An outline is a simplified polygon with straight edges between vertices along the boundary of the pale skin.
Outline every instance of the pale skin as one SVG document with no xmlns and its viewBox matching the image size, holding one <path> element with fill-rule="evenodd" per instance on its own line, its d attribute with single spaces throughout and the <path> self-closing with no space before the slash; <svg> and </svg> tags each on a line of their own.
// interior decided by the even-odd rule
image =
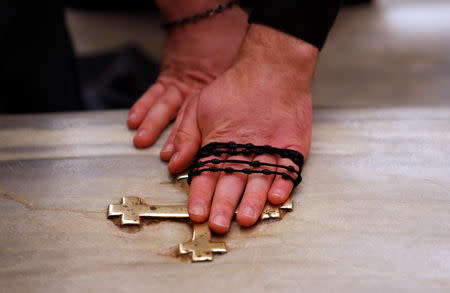
<svg viewBox="0 0 450 293">
<path fill-rule="evenodd" d="M 178 114 L 171 134 L 161 152 L 161 158 L 169 162 L 169 172 L 178 173 L 189 167 L 200 147 L 214 141 L 245 143 L 260 145 L 268 144 L 275 147 L 293 149 L 307 156 L 310 147 L 312 115 L 310 84 L 313 75 L 318 52 L 317 48 L 307 43 L 264 25 L 252 24 L 245 31 L 241 42 L 228 66 L 213 79 L 193 93 L 186 95 L 181 99 L 182 109 Z M 192 180 L 189 197 L 188 210 L 192 221 L 201 222 L 208 220 L 212 230 L 218 233 L 226 233 L 229 229 L 233 214 L 238 202 L 242 198 L 236 220 L 243 226 L 250 226 L 256 223 L 267 199 L 274 204 L 280 204 L 286 201 L 293 188 L 292 182 L 278 177 L 256 174 L 247 175 L 239 173 L 224 174 L 206 172 Z M 132 108 L 130 116 L 138 111 L 142 117 L 152 115 L 152 106 L 148 107 L 142 101 L 147 93 Z M 262 155 L 251 158 L 261 161 L 286 165 L 293 165 L 288 159 L 280 159 L 270 155 Z M 128 126 L 144 129 L 146 124 L 151 128 L 154 122 L 145 123 L 147 118 L 143 118 Z M 134 141 L 138 147 L 144 147 L 152 144 L 159 133 L 150 139 Z M 166 124 L 175 116 L 176 112 L 163 118 Z M 244 156 L 228 156 L 229 159 L 249 159 Z M 222 58 L 222 56 L 212 54 L 212 58 Z M 222 167 L 242 167 L 229 164 Z"/>
</svg>

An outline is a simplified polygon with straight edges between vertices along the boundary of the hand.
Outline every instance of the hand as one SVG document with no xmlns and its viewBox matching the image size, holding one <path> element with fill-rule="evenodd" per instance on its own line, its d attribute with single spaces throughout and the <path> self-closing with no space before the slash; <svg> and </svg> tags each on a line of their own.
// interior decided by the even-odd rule
<svg viewBox="0 0 450 293">
<path fill-rule="evenodd" d="M 200 146 L 215 141 L 223 142 L 250 143 L 257 145 L 269 144 L 275 147 L 292 149 L 301 152 L 305 157 L 309 152 L 311 137 L 312 112 L 310 86 L 319 50 L 311 45 L 295 38 L 265 26 L 252 24 L 234 65 L 206 88 L 196 97 L 190 100 L 175 137 L 174 146 L 174 153 L 170 160 L 169 170 L 175 174 L 189 167 Z M 243 226 L 253 225 L 258 219 L 267 199 L 274 204 L 281 204 L 287 200 L 294 184 L 282 178 L 257 174 L 246 175 L 239 173 L 217 173 L 205 172 L 193 178 L 189 196 L 189 213 L 192 220 L 201 222 L 209 218 L 210 229 L 223 234 L 228 230 L 236 207 L 243 193 L 243 196 L 236 220 Z M 278 159 L 271 155 L 264 154 L 253 158 L 256 160 L 284 165 L 293 165 L 289 159 Z M 245 160 L 246 156 L 236 155 L 227 158 Z M 226 164 L 221 168 L 230 167 L 239 168 L 239 165 Z"/>
<path fill-rule="evenodd" d="M 184 104 L 229 67 L 235 58 L 246 32 L 248 26 L 246 13 L 238 7 L 226 10 L 221 13 L 184 26 L 178 26 L 168 31 L 166 38 L 161 66 L 161 71 L 155 84 L 150 87 L 134 105 L 130 111 L 127 123 L 130 128 L 138 130 L 134 138 L 134 146 L 139 147 L 146 147 L 152 145 L 156 140 L 161 132 L 178 113 L 182 116 L 185 108 Z M 197 1 L 191 6 L 186 3 L 167 5 L 170 1 L 161 1 L 160 7 L 165 18 L 178 19 L 192 14 L 181 16 L 178 12 L 195 14 L 216 5 L 216 1 L 207 0 Z M 170 135 L 166 148 L 170 149 L 174 135 Z M 193 12 L 180 9 L 183 5 L 189 7 Z M 177 129 L 178 125 L 174 125 L 173 132 Z"/>
</svg>

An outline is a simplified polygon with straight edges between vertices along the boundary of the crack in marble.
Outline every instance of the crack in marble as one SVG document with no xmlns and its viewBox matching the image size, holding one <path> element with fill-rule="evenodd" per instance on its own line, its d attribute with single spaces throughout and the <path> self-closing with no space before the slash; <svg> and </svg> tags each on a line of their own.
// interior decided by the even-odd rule
<svg viewBox="0 0 450 293">
<path fill-rule="evenodd" d="M 81 214 L 85 216 L 89 217 L 89 214 L 102 214 L 105 212 L 95 211 L 89 211 L 59 207 L 53 207 L 55 208 L 50 207 L 36 206 L 27 200 L 2 190 L 0 190 L 0 195 L 7 199 L 15 202 L 18 203 L 26 208 L 30 210 L 49 211 L 63 211 L 77 213 Z"/>
</svg>

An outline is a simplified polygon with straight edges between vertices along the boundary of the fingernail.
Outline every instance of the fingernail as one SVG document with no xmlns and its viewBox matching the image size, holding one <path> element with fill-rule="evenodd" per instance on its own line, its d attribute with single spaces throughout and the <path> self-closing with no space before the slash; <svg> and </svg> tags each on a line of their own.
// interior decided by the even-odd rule
<svg viewBox="0 0 450 293">
<path fill-rule="evenodd" d="M 216 225 L 222 227 L 228 227 L 228 222 L 226 218 L 222 215 L 218 215 L 214 217 L 213 222 Z"/>
<path fill-rule="evenodd" d="M 128 118 L 129 121 L 133 121 L 137 119 L 137 114 L 135 113 L 131 113 Z"/>
<path fill-rule="evenodd" d="M 272 197 L 279 198 L 283 197 L 282 196 L 282 192 L 283 193 L 281 189 L 274 189 L 271 193 Z"/>
<path fill-rule="evenodd" d="M 136 134 L 137 137 L 141 137 L 148 136 L 149 132 L 147 130 L 143 129 L 142 130 L 138 130 L 138 132 Z"/>
<path fill-rule="evenodd" d="M 248 206 L 243 209 L 242 214 L 243 215 L 249 218 L 255 218 L 256 216 L 256 212 L 253 208 Z"/>
<path fill-rule="evenodd" d="M 174 149 L 174 145 L 171 143 L 167 145 L 160 151 L 164 153 L 168 152 L 172 152 Z"/>
<path fill-rule="evenodd" d="M 189 208 L 189 214 L 199 216 L 203 216 L 206 212 L 206 210 L 203 205 L 194 205 Z"/>
</svg>

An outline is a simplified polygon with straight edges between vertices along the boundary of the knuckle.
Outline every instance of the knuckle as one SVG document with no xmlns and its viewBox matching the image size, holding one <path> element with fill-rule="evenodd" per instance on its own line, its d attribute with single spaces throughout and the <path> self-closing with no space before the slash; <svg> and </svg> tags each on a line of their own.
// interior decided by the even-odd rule
<svg viewBox="0 0 450 293">
<path fill-rule="evenodd" d="M 247 197 L 246 205 L 249 205 L 258 207 L 262 206 L 262 201 L 265 200 L 266 196 L 267 196 L 266 194 L 262 192 L 253 191 L 251 192 L 247 192 L 245 195 L 246 199 Z"/>
<path fill-rule="evenodd" d="M 191 140 L 192 136 L 189 132 L 182 128 L 179 128 L 175 136 L 175 144 L 183 144 Z"/>
<path fill-rule="evenodd" d="M 217 206 L 220 206 L 222 211 L 227 215 L 232 214 L 234 210 L 236 204 L 234 200 L 231 197 L 225 196 L 216 202 Z"/>
<path fill-rule="evenodd" d="M 190 204 L 195 203 L 202 204 L 204 205 L 209 204 L 209 200 L 210 196 L 206 191 L 201 190 L 197 190 L 197 191 L 192 192 L 190 196 L 189 197 L 189 202 Z"/>
<path fill-rule="evenodd" d="M 165 95 L 161 97 L 159 101 L 160 103 L 168 108 L 173 109 L 178 108 L 181 106 L 181 102 L 182 102 L 181 98 L 176 95 Z"/>
</svg>

